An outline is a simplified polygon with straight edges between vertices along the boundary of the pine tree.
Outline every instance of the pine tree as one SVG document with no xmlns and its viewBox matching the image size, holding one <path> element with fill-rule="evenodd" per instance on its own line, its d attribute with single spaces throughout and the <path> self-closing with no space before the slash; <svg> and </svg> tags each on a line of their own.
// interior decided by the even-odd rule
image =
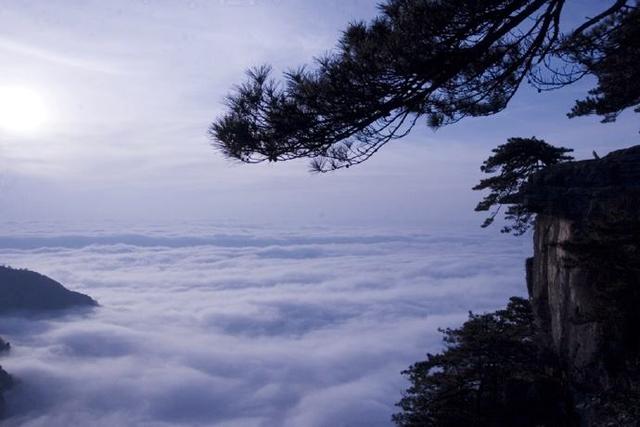
<svg viewBox="0 0 640 427">
<path fill-rule="evenodd" d="M 608 0 L 601 13 L 587 19 L 576 28 L 566 29 L 562 26 L 566 0 L 471 0 L 449 1 L 419 0 L 388 0 L 373 21 L 352 23 L 345 31 L 334 51 L 318 59 L 314 65 L 289 70 L 282 81 L 275 80 L 268 65 L 249 70 L 247 81 L 228 97 L 226 114 L 211 123 L 210 134 L 215 146 L 230 158 L 250 163 L 310 158 L 313 171 L 325 171 L 349 167 L 366 161 L 388 142 L 406 136 L 420 120 L 436 128 L 470 117 L 491 115 L 504 110 L 523 82 L 529 82 L 542 91 L 556 89 L 573 83 L 587 75 L 594 76 L 598 83 L 587 97 L 578 101 L 569 116 L 597 114 L 612 122 L 622 110 L 640 105 L 640 8 L 634 0 Z"/>
</svg>

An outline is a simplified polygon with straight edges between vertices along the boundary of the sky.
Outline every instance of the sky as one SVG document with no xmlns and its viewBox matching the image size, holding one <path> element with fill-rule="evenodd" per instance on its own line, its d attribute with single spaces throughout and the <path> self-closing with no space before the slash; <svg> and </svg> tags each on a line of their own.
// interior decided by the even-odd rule
<svg viewBox="0 0 640 427">
<path fill-rule="evenodd" d="M 421 122 L 408 138 L 386 147 L 371 160 L 356 168 L 323 175 L 310 174 L 305 161 L 282 164 L 241 165 L 228 161 L 212 148 L 206 134 L 209 123 L 223 112 L 222 101 L 233 85 L 242 81 L 244 71 L 250 66 L 271 63 L 277 72 L 306 63 L 334 46 L 339 33 L 351 20 L 371 18 L 376 12 L 375 2 L 360 0 L 314 2 L 300 0 L 48 1 L 0 1 L 0 89 L 21 87 L 37 94 L 47 115 L 38 129 L 23 133 L 0 128 L 0 217 L 7 221 L 67 224 L 115 222 L 126 224 L 208 221 L 217 224 L 375 225 L 418 226 L 429 228 L 474 228 L 483 219 L 472 211 L 480 196 L 470 190 L 480 177 L 479 166 L 493 148 L 511 136 L 537 136 L 555 144 L 576 148 L 577 157 L 589 157 L 594 149 L 600 154 L 637 143 L 637 128 L 632 113 L 624 114 L 616 125 L 600 125 L 597 118 L 567 120 L 565 116 L 575 98 L 582 96 L 587 85 L 579 85 L 556 93 L 540 95 L 525 87 L 505 112 L 489 118 L 473 119 L 434 132 Z M 600 2 L 575 0 L 567 20 L 579 19 Z"/>
</svg>

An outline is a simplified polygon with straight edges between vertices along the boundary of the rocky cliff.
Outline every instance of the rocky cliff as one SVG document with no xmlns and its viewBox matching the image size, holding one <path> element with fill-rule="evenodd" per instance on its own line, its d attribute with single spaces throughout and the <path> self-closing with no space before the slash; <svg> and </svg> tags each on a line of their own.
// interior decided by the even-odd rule
<svg viewBox="0 0 640 427">
<path fill-rule="evenodd" d="M 538 214 L 534 234 L 534 256 L 527 261 L 527 284 L 537 322 L 544 332 L 545 344 L 556 353 L 564 367 L 578 413 L 584 426 L 636 426 L 640 423 L 640 146 L 617 151 L 601 159 L 560 164 L 546 169 L 531 179 L 522 195 L 521 204 Z"/>
</svg>

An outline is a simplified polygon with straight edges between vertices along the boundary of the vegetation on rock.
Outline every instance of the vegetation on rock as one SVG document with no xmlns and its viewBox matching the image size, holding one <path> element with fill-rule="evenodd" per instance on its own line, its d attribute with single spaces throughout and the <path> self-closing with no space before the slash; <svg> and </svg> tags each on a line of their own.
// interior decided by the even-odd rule
<svg viewBox="0 0 640 427">
<path fill-rule="evenodd" d="M 637 60 L 640 49 L 640 9 L 634 0 L 607 1 L 601 12 L 570 29 L 562 27 L 566 2 L 562 0 L 462 0 L 454 2 L 425 0 L 389 0 L 380 7 L 381 14 L 370 23 L 356 22 L 347 28 L 334 51 L 318 59 L 316 65 L 288 71 L 283 82 L 274 81 L 268 65 L 248 71 L 248 80 L 227 98 L 228 112 L 211 124 L 210 133 L 215 145 L 227 156 L 248 163 L 310 158 L 314 171 L 326 171 L 349 167 L 366 161 L 388 142 L 406 136 L 420 119 L 435 129 L 467 117 L 492 115 L 503 110 L 525 80 L 542 91 L 559 88 L 573 83 L 587 75 L 595 77 L 597 84 L 587 97 L 578 101 L 569 116 L 597 114 L 612 122 L 623 109 L 640 105 L 640 68 Z"/>
<path fill-rule="evenodd" d="M 486 227 L 492 224 L 503 205 L 509 205 L 505 213 L 505 219 L 508 223 L 500 230 L 504 233 L 512 232 L 517 235 L 521 235 L 531 227 L 535 213 L 522 204 L 513 200 L 513 196 L 519 193 L 530 177 L 544 168 L 555 164 L 573 160 L 573 156 L 566 154 L 574 150 L 563 147 L 555 147 L 542 140 L 533 138 L 509 138 L 507 143 L 503 144 L 492 150 L 494 154 L 485 160 L 481 168 L 482 172 L 496 175 L 481 180 L 479 184 L 475 186 L 472 190 L 482 190 L 489 189 L 490 193 L 476 206 L 475 211 L 487 211 L 495 207 L 493 211 L 481 226 Z"/>
<path fill-rule="evenodd" d="M 428 354 L 426 360 L 415 364 L 402 373 L 410 380 L 410 386 L 398 405 L 402 410 L 393 416 L 393 420 L 398 426 L 405 427 L 510 426 L 573 425 L 567 391 L 557 375 L 558 367 L 554 357 L 542 351 L 538 344 L 538 332 L 528 300 L 512 297 L 506 309 L 480 315 L 470 313 L 469 319 L 461 328 L 443 330 L 446 349 L 440 354 Z"/>
</svg>

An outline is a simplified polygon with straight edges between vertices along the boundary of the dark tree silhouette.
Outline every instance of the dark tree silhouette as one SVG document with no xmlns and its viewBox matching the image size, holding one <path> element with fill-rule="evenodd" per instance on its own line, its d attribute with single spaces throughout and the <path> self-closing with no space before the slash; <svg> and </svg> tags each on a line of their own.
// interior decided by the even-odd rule
<svg viewBox="0 0 640 427">
<path fill-rule="evenodd" d="M 248 72 L 248 79 L 227 98 L 228 112 L 211 124 L 209 132 L 214 144 L 229 157 L 250 163 L 305 158 L 312 158 L 312 170 L 319 171 L 334 170 L 361 163 L 369 158 L 388 142 L 406 135 L 420 119 L 435 128 L 456 122 L 466 117 L 492 115 L 504 109 L 523 81 L 529 81 L 541 91 L 563 87 L 589 74 L 597 78 L 597 85 L 586 98 L 577 102 L 570 115 L 599 114 L 611 122 L 624 108 L 640 105 L 640 74 L 637 60 L 640 49 L 640 9 L 634 0 L 603 1 L 603 11 L 572 29 L 560 28 L 566 0 L 462 0 L 453 2 L 426 0 L 389 0 L 380 7 L 380 15 L 369 23 L 353 23 L 346 29 L 334 51 L 318 59 L 313 67 L 304 67 L 286 72 L 283 81 L 272 79 L 270 66 L 262 66 Z"/>
<path fill-rule="evenodd" d="M 536 343 L 537 333 L 530 304 L 526 299 L 512 297 L 506 309 L 482 315 L 469 314 L 469 319 L 461 328 L 443 330 L 446 349 L 440 354 L 428 354 L 426 360 L 416 363 L 402 373 L 410 380 L 410 386 L 397 406 L 402 410 L 393 416 L 393 422 L 402 427 L 517 426 L 572 426 L 573 422 L 569 403 L 564 386 L 554 374 L 558 364 L 551 355 L 542 353 Z"/>
<path fill-rule="evenodd" d="M 512 232 L 517 235 L 521 235 L 529 229 L 535 215 L 523 206 L 510 200 L 510 197 L 518 193 L 531 176 L 545 167 L 574 159 L 568 153 L 574 150 L 563 147 L 555 147 L 542 140 L 531 138 L 509 138 L 507 143 L 499 146 L 491 151 L 495 153 L 484 161 L 480 171 L 489 174 L 497 174 L 481 181 L 472 190 L 491 190 L 489 194 L 476 206 L 475 211 L 488 211 L 495 208 L 481 226 L 486 227 L 491 225 L 503 205 L 509 205 L 505 213 L 506 225 L 500 230 L 504 233 Z"/>
<path fill-rule="evenodd" d="M 640 57 L 640 13 L 636 6 L 635 10 L 629 8 L 629 13 L 614 14 L 587 32 L 579 32 L 569 42 L 565 43 L 561 53 L 566 64 L 572 64 L 572 68 L 565 68 L 563 72 L 555 69 L 549 74 L 553 80 L 535 79 L 541 87 L 553 88 L 563 86 L 576 80 L 587 74 L 593 74 L 597 79 L 598 83 L 596 87 L 589 91 L 589 96 L 577 102 L 568 115 L 574 117 L 595 114 L 602 116 L 604 122 L 613 122 L 624 109 L 635 106 L 634 112 L 640 112 L 640 87 L 638 58 Z"/>
<path fill-rule="evenodd" d="M 4 392 L 10 389 L 13 385 L 13 379 L 0 365 L 0 421 L 5 415 L 6 409 L 6 405 L 4 397 Z M 2 349 L 0 352 L 7 351 L 7 349 Z"/>
</svg>

